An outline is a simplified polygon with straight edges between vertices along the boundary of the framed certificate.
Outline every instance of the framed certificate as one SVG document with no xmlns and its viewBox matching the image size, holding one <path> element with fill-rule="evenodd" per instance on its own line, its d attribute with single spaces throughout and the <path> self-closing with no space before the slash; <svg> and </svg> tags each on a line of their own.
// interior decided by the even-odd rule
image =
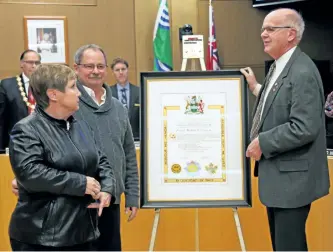
<svg viewBox="0 0 333 252">
<path fill-rule="evenodd" d="M 250 161 L 245 155 L 248 139 L 248 104 L 247 87 L 243 76 L 240 71 L 227 70 L 223 71 L 191 72 L 141 72 L 141 196 L 140 203 L 142 208 L 215 207 L 232 207 L 251 206 Z"/>
</svg>

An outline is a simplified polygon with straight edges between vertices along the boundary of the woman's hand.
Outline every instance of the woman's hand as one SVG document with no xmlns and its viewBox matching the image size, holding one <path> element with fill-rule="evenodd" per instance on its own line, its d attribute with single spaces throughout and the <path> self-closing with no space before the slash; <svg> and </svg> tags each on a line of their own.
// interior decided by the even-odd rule
<svg viewBox="0 0 333 252">
<path fill-rule="evenodd" d="M 87 194 L 91 195 L 94 199 L 98 199 L 99 198 L 98 194 L 99 195 L 101 188 L 100 183 L 95 179 L 91 177 L 87 176 L 86 177 L 87 182 L 86 185 L 86 189 L 85 194 Z"/>
<path fill-rule="evenodd" d="M 102 212 L 104 207 L 109 207 L 112 195 L 106 192 L 100 192 L 98 195 L 99 202 L 93 203 L 92 203 L 87 207 L 90 208 L 97 208 L 99 209 L 98 214 L 98 216 L 101 216 Z"/>
</svg>

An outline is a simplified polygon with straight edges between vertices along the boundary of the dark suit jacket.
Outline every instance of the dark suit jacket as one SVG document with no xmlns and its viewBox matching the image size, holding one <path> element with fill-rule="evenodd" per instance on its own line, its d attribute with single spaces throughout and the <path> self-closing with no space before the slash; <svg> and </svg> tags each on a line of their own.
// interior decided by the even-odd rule
<svg viewBox="0 0 333 252">
<path fill-rule="evenodd" d="M 138 140 L 140 137 L 140 88 L 137 86 L 130 83 L 130 89 L 129 94 L 130 98 L 128 111 L 130 123 L 132 128 L 133 135 L 135 140 Z M 119 100 L 118 95 L 117 85 L 116 84 L 111 87 L 112 92 L 112 96 Z"/>
<path fill-rule="evenodd" d="M 11 78 L 3 79 L 0 84 L 0 149 L 3 150 L 8 147 L 9 139 L 9 134 L 16 123 L 28 115 L 28 108 L 23 100 L 19 90 L 17 82 L 16 77 Z M 24 83 L 22 75 L 20 75 L 21 80 L 24 85 Z"/>
<path fill-rule="evenodd" d="M 259 132 L 259 143 L 263 154 L 257 166 L 259 181 L 259 196 L 263 204 L 269 207 L 292 208 L 304 206 L 329 193 L 329 183 L 328 164 L 326 150 L 324 106 L 325 102 L 322 81 L 318 70 L 312 60 L 297 47 L 289 61 L 276 81 L 267 97 L 262 114 Z M 258 96 L 255 110 L 261 94 L 263 87 Z"/>
</svg>

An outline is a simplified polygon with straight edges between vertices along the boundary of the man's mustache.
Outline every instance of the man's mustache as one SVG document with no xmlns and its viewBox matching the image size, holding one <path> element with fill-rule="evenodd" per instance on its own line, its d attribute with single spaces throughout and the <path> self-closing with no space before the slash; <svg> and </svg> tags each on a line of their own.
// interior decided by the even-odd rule
<svg viewBox="0 0 333 252">
<path fill-rule="evenodd" d="M 88 77 L 91 79 L 101 79 L 101 76 L 97 75 L 92 75 Z"/>
</svg>

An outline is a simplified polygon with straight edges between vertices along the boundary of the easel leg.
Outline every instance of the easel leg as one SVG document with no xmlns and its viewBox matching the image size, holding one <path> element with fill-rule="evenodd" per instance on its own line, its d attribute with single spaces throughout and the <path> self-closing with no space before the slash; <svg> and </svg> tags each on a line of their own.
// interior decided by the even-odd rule
<svg viewBox="0 0 333 252">
<path fill-rule="evenodd" d="M 182 61 L 181 70 L 182 71 L 186 71 L 187 59 L 183 59 Z"/>
<path fill-rule="evenodd" d="M 199 242 L 199 236 L 200 238 L 199 231 L 199 210 L 200 209 L 196 208 L 195 213 L 195 249 L 196 251 L 200 251 Z"/>
<path fill-rule="evenodd" d="M 159 221 L 160 213 L 160 209 L 155 209 L 155 215 L 153 225 L 151 237 L 149 248 L 149 251 L 153 251 L 154 249 L 154 248 L 156 237 L 157 230 Z"/>
<path fill-rule="evenodd" d="M 237 208 L 233 208 L 234 217 L 235 223 L 237 230 L 239 240 L 241 248 L 241 251 L 246 251 L 245 244 L 243 237 L 241 226 L 238 213 Z"/>
<path fill-rule="evenodd" d="M 206 71 L 206 66 L 203 58 L 201 58 L 199 59 L 201 68 L 202 71 Z"/>
</svg>

